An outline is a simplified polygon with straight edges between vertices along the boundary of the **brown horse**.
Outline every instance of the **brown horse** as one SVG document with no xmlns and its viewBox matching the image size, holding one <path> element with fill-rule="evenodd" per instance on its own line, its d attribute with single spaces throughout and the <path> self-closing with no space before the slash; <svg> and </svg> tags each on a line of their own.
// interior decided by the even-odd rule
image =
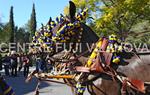
<svg viewBox="0 0 150 95">
<path fill-rule="evenodd" d="M 72 29 L 68 31 L 65 31 L 65 33 L 69 33 L 71 31 L 75 31 L 75 35 L 71 35 L 74 37 L 70 37 L 70 39 L 67 43 L 67 44 L 71 42 L 74 44 L 75 44 L 73 48 L 74 49 L 72 50 L 77 49 L 77 53 L 82 53 L 86 51 L 89 47 L 90 46 L 86 44 L 88 43 L 89 44 L 96 43 L 99 38 L 98 37 L 95 32 L 91 31 L 93 30 L 85 24 L 79 20 L 80 26 L 81 27 L 75 27 Z M 60 31 L 66 24 L 67 26 L 68 21 L 70 24 L 74 24 L 75 23 L 77 18 L 76 18 L 75 14 L 76 12 L 76 7 L 74 3 L 70 1 L 69 4 L 70 2 L 70 10 L 69 8 L 70 15 L 68 17 L 64 17 L 68 20 L 55 26 L 52 30 L 52 31 L 54 34 L 58 31 Z M 59 59 L 63 56 L 61 55 L 64 55 L 64 52 L 61 52 L 65 49 L 63 48 L 58 50 L 60 51 L 59 52 L 55 52 L 51 55 L 54 55 L 52 56 Z M 75 47 L 76 43 L 78 43 L 79 36 L 81 36 L 80 42 L 81 44 L 81 51 L 78 46 L 77 48 Z M 72 82 L 69 84 L 73 84 L 75 83 L 71 83 L 75 81 L 65 80 L 65 82 Z M 79 35 L 81 31 L 80 29 L 84 29 L 82 31 L 82 35 Z M 89 51 L 86 55 L 89 55 Z M 33 72 L 31 75 L 35 73 L 37 72 Z M 80 58 L 82 60 L 83 58 L 84 57 Z M 81 63 L 80 65 L 82 65 Z"/>
<path fill-rule="evenodd" d="M 117 71 L 118 72 L 130 78 L 135 79 L 142 80 L 144 82 L 150 82 L 150 54 L 139 54 L 138 56 L 132 53 L 132 55 L 130 52 L 130 55 L 126 54 L 122 55 L 130 58 L 127 59 L 125 58 L 125 61 L 128 62 L 128 65 L 122 66 L 118 66 Z M 101 91 L 94 87 L 91 88 L 94 88 L 94 92 L 97 93 L 94 95 L 118 95 L 122 94 L 120 92 L 120 88 L 121 88 L 119 83 L 115 81 L 103 79 L 104 78 L 101 78 L 97 79 L 94 83 L 100 90 L 101 88 Z M 142 94 L 136 91 L 130 90 L 128 90 L 128 94 L 126 95 L 150 95 L 148 94 Z"/>
</svg>

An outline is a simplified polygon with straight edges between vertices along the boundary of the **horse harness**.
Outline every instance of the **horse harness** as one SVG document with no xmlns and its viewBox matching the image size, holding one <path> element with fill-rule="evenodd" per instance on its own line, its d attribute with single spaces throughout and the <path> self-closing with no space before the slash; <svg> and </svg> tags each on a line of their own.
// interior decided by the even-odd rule
<svg viewBox="0 0 150 95">
<path fill-rule="evenodd" d="M 90 67 L 84 66 L 86 67 L 80 66 L 75 67 L 78 72 L 91 73 L 104 73 L 111 76 L 113 80 L 114 81 L 115 81 L 119 80 L 122 84 L 121 93 L 122 95 L 126 95 L 125 93 L 127 89 L 127 85 L 128 86 L 133 89 L 139 92 L 145 93 L 145 91 L 144 82 L 143 82 L 139 80 L 133 79 L 129 79 L 131 78 L 121 76 L 117 74 L 117 73 L 111 66 L 112 62 L 110 61 L 112 61 L 113 53 L 109 52 L 106 52 L 106 49 L 108 45 L 108 39 L 104 38 L 103 39 L 102 44 L 100 48 L 99 47 L 99 52 L 98 52 L 96 57 L 93 61 L 93 63 Z M 100 89 L 99 91 L 101 91 Z"/>
</svg>

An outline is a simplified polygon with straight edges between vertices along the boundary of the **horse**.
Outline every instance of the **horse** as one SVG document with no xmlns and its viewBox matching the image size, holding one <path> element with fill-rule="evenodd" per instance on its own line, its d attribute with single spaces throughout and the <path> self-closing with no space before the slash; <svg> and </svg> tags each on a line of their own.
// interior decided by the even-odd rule
<svg viewBox="0 0 150 95">
<path fill-rule="evenodd" d="M 86 42 L 96 42 L 98 40 L 98 36 L 92 31 L 91 30 L 91 29 L 84 24 L 82 23 L 80 23 L 80 27 L 81 27 L 83 28 L 83 33 L 80 33 L 83 35 L 76 35 L 79 33 L 75 33 L 75 34 L 71 39 L 70 38 L 68 42 L 77 42 L 75 41 L 79 38 L 76 38 L 80 36 L 80 38 L 81 38 L 79 42 L 85 43 Z M 67 19 L 67 23 L 69 21 L 70 23 L 74 23 L 75 19 L 76 19 L 75 16 L 75 6 L 71 1 L 70 4 L 70 17 L 68 21 Z M 64 23 L 60 23 L 55 26 L 52 30 L 52 32 L 57 34 L 58 33 L 57 30 L 58 32 L 61 28 L 63 31 L 63 27 L 66 22 L 62 22 Z M 56 38 L 55 39 L 57 40 L 55 41 L 52 42 L 62 42 L 58 39 L 58 41 L 57 38 L 62 38 L 61 37 L 61 35 L 58 36 L 58 35 L 55 36 L 50 39 Z M 60 55 L 60 51 L 63 51 L 61 50 L 58 52 L 56 52 L 52 54 L 56 57 L 56 55 L 58 55 L 60 56 L 57 56 L 59 59 L 61 54 Z M 123 67 L 118 66 L 120 67 L 118 67 L 117 72 L 123 73 L 120 71 L 118 70 L 122 70 L 123 69 L 118 69 L 121 68 L 125 68 Z M 105 83 L 106 82 L 99 82 L 98 84 L 98 82 L 94 85 L 98 86 L 97 85 Z M 66 82 L 70 82 L 71 84 L 75 84 L 74 83 L 67 80 L 64 81 Z M 113 80 L 109 81 L 107 80 L 106 83 L 107 81 L 106 85 L 108 82 L 111 83 L 112 81 Z M 76 29 L 78 27 L 74 27 L 72 30 Z M 84 61 L 80 63 L 86 63 L 84 62 L 88 60 L 84 60 Z M 66 33 L 70 31 L 70 30 L 66 31 L 64 32 Z M 89 88 L 88 88 L 89 92 L 93 92 L 89 90 L 91 89 Z M 84 58 L 79 58 L 82 59 L 87 59 L 83 57 Z M 104 93 L 106 91 L 100 91 Z M 132 63 L 133 61 L 130 62 L 129 60 L 129 63 Z M 117 87 L 114 83 L 114 88 L 115 86 Z M 127 76 L 129 75 L 124 74 Z M 94 91 L 97 89 L 92 90 Z M 64 42 L 66 41 L 61 41 Z M 100 79 L 103 80 L 105 79 Z M 96 94 L 98 93 L 97 91 Z M 85 45 L 84 47 L 86 47 Z M 64 54 L 63 52 L 62 54 Z M 115 93 L 114 95 L 116 95 Z M 67 18 L 68 20 L 68 17 Z M 82 30 L 81 28 L 80 29 Z"/>
<path fill-rule="evenodd" d="M 44 51 L 42 50 L 46 47 L 43 46 L 48 46 L 47 42 L 48 43 L 50 43 L 50 51 L 51 52 L 45 53 L 50 55 L 50 57 L 52 57 L 60 59 L 64 54 L 63 52 L 61 56 L 60 57 L 61 51 L 62 53 L 64 49 L 60 49 L 57 51 L 55 51 L 56 46 L 55 48 L 56 43 L 62 43 L 64 44 L 73 43 L 73 45 L 71 47 L 70 53 L 73 53 L 73 50 L 77 49 L 77 51 L 75 52 L 81 53 L 82 53 L 88 49 L 87 43 L 93 44 L 91 43 L 96 43 L 99 38 L 96 34 L 96 33 L 92 31 L 93 30 L 81 21 L 85 19 L 85 15 L 87 14 L 86 11 L 83 11 L 81 14 L 75 15 L 76 11 L 76 7 L 74 3 L 71 1 L 68 3 L 70 4 L 69 13 L 71 15 L 64 17 L 63 15 L 62 17 L 55 26 L 54 23 L 50 17 L 50 19 L 48 23 L 49 31 L 48 33 L 45 27 L 45 30 L 43 26 L 40 31 L 41 32 L 37 32 L 33 38 L 33 46 L 31 46 L 31 50 L 35 51 L 34 50 L 34 46 L 38 45 L 39 47 L 40 45 L 39 51 L 43 53 Z M 82 47 L 80 52 L 79 51 L 78 46 L 76 46 L 76 43 L 81 43 Z M 71 82 L 68 84 L 75 85 L 71 81 L 67 79 L 68 80 L 64 80 L 66 83 Z M 38 72 L 35 71 L 30 74 L 28 78 L 30 79 L 31 76 L 30 75 L 33 75 Z M 45 33 L 47 36 L 48 37 L 43 36 Z M 89 51 L 88 52 L 85 56 L 88 55 Z M 80 58 L 83 59 L 84 57 Z M 60 64 L 59 62 L 57 65 Z M 40 55 L 42 54 L 40 53 L 39 53 Z M 68 60 L 71 58 L 67 59 Z M 56 67 L 56 62 L 55 65 Z M 80 65 L 82 65 L 81 63 Z M 60 56 L 57 56 L 58 55 Z"/>
<path fill-rule="evenodd" d="M 54 21 L 50 18 L 46 26 L 44 26 L 42 24 L 41 30 L 36 32 L 32 42 L 33 43 L 30 50 L 34 49 L 38 49 L 37 48 L 36 46 L 38 46 L 41 48 L 38 48 L 40 52 L 41 51 L 48 47 L 49 51 L 48 51 L 49 53 L 53 52 L 52 55 L 56 54 L 63 50 L 65 49 L 63 48 L 62 48 L 58 50 L 54 49 L 57 47 L 57 43 L 60 44 L 68 44 L 72 43 L 71 48 L 74 48 L 75 51 L 77 42 L 78 43 L 82 43 L 82 49 L 80 53 L 86 50 L 87 48 L 87 44 L 85 43 L 96 43 L 99 38 L 96 34 L 96 33 L 92 31 L 92 29 L 82 22 L 86 17 L 87 13 L 87 9 L 84 10 L 80 13 L 76 15 L 75 16 L 76 11 L 76 7 L 74 3 L 71 1 L 68 3 L 70 4 L 69 13 L 71 15 L 67 16 L 63 16 L 62 13 L 59 19 L 57 16 L 56 21 L 56 22 Z M 67 49 L 69 49 L 68 48 L 64 48 Z M 65 46 L 67 47 L 67 45 Z M 77 48 L 79 48 L 78 46 Z M 79 51 L 78 49 L 77 51 Z"/>
<path fill-rule="evenodd" d="M 98 78 L 95 82 L 94 80 L 94 85 L 97 87 L 91 86 L 90 90 L 94 92 L 93 93 L 95 93 L 95 95 L 149 95 L 149 86 L 148 82 L 150 82 L 150 76 L 149 78 L 150 72 L 149 68 L 150 66 L 150 58 L 149 60 L 150 54 L 148 53 L 142 53 L 138 54 L 138 55 L 132 52 L 133 53 L 129 52 L 131 53 L 123 53 L 122 56 L 124 59 L 128 64 L 124 66 L 120 65 L 118 67 L 116 70 L 117 72 L 122 74 L 129 78 L 133 79 L 137 79 L 143 81 L 146 88 L 145 87 L 146 92 L 144 93 L 142 93 L 138 91 L 132 90 L 134 89 L 129 89 L 128 87 L 127 92 L 126 94 L 121 94 L 120 90 L 121 88 L 119 83 L 115 81 L 109 80 L 102 78 Z M 92 95 L 94 94 L 90 94 Z"/>
<path fill-rule="evenodd" d="M 144 55 L 138 55 L 140 56 L 133 55 L 132 57 L 127 60 L 127 61 L 129 64 L 125 66 L 122 66 L 118 65 L 118 67 L 116 71 L 128 77 L 130 77 L 134 79 L 138 79 L 143 81 L 145 82 L 149 81 L 149 77 L 144 77 L 148 74 L 149 75 L 148 69 L 149 65 L 150 64 L 146 61 L 145 63 L 143 60 L 149 60 L 147 59 L 149 58 Z M 92 94 L 90 95 L 94 95 L 93 94 L 92 92 L 95 92 L 95 95 L 102 95 L 100 94 L 109 95 L 117 95 L 120 89 L 117 82 L 115 82 L 111 80 L 107 80 L 102 78 L 99 78 L 95 81 L 94 82 L 95 86 L 88 87 L 89 92 L 91 92 Z M 98 36 L 95 33 L 91 32 L 90 28 L 84 24 L 82 23 L 80 23 L 80 27 L 84 28 L 83 29 L 83 31 L 82 35 L 76 35 L 79 33 L 75 33 L 75 35 L 67 42 L 75 42 L 78 38 L 76 37 L 82 36 L 79 42 L 96 42 L 98 40 Z M 67 17 L 68 21 L 71 23 L 73 23 L 74 22 L 76 18 L 75 17 L 75 6 L 71 1 L 70 4 L 70 18 Z M 63 27 L 65 22 L 62 25 L 62 23 L 55 26 L 52 30 L 52 32 L 57 34 L 57 30 L 58 31 Z M 60 52 L 55 53 L 57 52 L 53 53 L 54 56 L 59 55 L 56 57 L 60 58 L 61 55 Z M 52 37 L 52 39 L 56 37 L 56 38 L 60 38 L 62 37 L 57 35 L 54 37 Z M 84 60 L 83 62 L 80 63 L 86 63 L 84 62 L 88 60 Z M 56 42 L 62 42 L 58 40 L 57 40 Z M 65 31 L 66 34 L 69 31 Z M 138 71 L 141 74 L 137 74 Z M 143 72 L 144 71 L 141 69 L 147 70 Z M 80 58 L 83 59 L 87 59 L 85 58 Z M 73 28 L 75 29 L 78 27 Z M 64 54 L 63 52 L 62 55 Z M 142 71 L 143 73 L 140 72 Z M 62 51 L 61 49 L 60 51 Z M 127 54 L 126 56 L 128 56 Z M 73 84 L 72 82 L 71 84 Z M 111 83 L 111 87 L 110 85 Z M 95 89 L 92 89 L 93 88 Z"/>
<path fill-rule="evenodd" d="M 143 88 L 137 89 L 133 89 L 129 87 L 127 90 L 126 94 L 121 94 L 123 95 L 148 95 L 149 93 L 149 85 L 150 84 L 146 83 L 150 81 L 150 77 L 148 75 L 150 74 L 149 69 L 149 60 L 150 54 L 148 53 L 137 53 L 137 54 L 134 52 L 121 52 L 120 55 L 123 60 L 122 60 L 120 64 L 117 65 L 116 72 L 120 75 L 131 79 L 136 80 L 136 83 L 141 83 L 142 81 L 145 87 L 145 94 L 139 90 Z M 121 85 L 124 85 L 119 81 L 112 81 L 112 78 L 111 78 L 107 76 L 107 80 L 105 75 L 104 77 L 102 73 L 97 75 L 99 75 L 99 76 L 91 82 L 93 84 L 87 85 L 88 89 L 88 90 L 91 94 L 92 95 L 120 95 L 121 93 Z M 84 62 L 83 63 L 87 62 L 87 60 Z M 85 79 L 84 81 L 86 81 Z M 93 82 L 94 80 L 94 84 Z"/>
</svg>

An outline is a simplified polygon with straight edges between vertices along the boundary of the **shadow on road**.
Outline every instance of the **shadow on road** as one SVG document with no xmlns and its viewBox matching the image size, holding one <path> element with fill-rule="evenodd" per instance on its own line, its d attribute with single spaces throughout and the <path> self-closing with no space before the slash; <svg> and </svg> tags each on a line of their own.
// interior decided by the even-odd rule
<svg viewBox="0 0 150 95">
<path fill-rule="evenodd" d="M 33 93 L 35 90 L 38 80 L 34 78 L 28 83 L 25 82 L 25 79 L 27 79 L 22 76 L 17 76 L 19 77 L 5 77 L 6 80 L 9 85 L 11 85 L 16 94 L 17 95 L 24 95 L 29 93 Z M 40 89 L 50 86 L 51 85 L 45 82 L 42 82 L 40 86 Z"/>
</svg>

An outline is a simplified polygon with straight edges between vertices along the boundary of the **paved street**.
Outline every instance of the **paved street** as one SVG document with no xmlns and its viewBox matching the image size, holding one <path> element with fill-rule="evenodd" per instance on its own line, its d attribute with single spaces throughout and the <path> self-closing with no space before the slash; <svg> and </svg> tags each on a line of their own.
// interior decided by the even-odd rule
<svg viewBox="0 0 150 95">
<path fill-rule="evenodd" d="M 5 77 L 6 80 L 8 84 L 12 86 L 16 94 L 17 95 L 34 95 L 34 91 L 37 83 L 37 79 L 35 79 L 35 78 L 30 81 L 32 82 L 26 83 L 25 84 L 25 79 L 22 74 L 22 72 L 20 72 L 18 77 Z M 68 86 L 60 84 L 54 83 L 42 82 L 40 86 L 40 95 L 72 95 L 71 90 Z M 83 95 L 88 95 L 87 92 Z M 2 73 L 3 75 L 3 71 L 1 71 Z"/>
</svg>

